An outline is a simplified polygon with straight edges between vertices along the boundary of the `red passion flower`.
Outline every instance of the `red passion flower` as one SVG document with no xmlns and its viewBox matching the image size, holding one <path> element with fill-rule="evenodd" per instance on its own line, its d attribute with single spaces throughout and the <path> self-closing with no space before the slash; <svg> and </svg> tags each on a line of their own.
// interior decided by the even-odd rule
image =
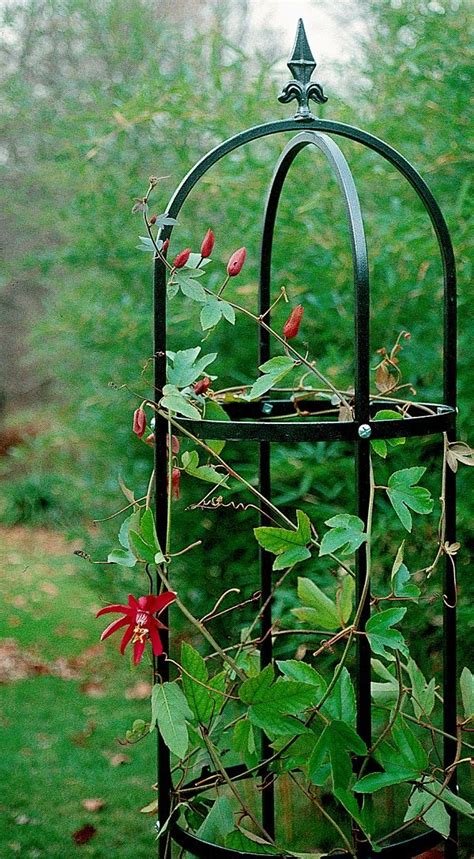
<svg viewBox="0 0 474 859">
<path fill-rule="evenodd" d="M 99 610 L 96 617 L 112 612 L 120 612 L 125 616 L 112 622 L 102 633 L 101 640 L 105 640 L 109 636 L 122 627 L 127 627 L 121 641 L 120 650 L 122 654 L 130 641 L 134 644 L 134 663 L 138 664 L 142 657 L 147 639 L 151 641 L 152 649 L 155 656 L 162 655 L 163 649 L 159 634 L 159 629 L 167 628 L 154 615 L 161 612 L 176 599 L 176 594 L 172 592 L 165 592 L 158 596 L 148 595 L 137 598 L 132 595 L 128 596 L 128 605 L 116 604 L 109 605 Z"/>
</svg>

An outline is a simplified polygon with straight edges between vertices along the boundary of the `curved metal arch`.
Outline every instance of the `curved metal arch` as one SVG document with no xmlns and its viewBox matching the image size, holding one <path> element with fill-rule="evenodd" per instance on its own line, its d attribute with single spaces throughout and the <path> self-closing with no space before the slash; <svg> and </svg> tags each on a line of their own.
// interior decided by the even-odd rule
<svg viewBox="0 0 474 859">
<path fill-rule="evenodd" d="M 279 203 L 284 184 L 290 168 L 298 153 L 308 146 L 313 145 L 324 154 L 336 178 L 342 193 L 347 214 L 351 240 L 355 293 L 355 365 L 356 369 L 355 388 L 355 421 L 365 422 L 369 420 L 369 308 L 370 293 L 368 260 L 364 226 L 359 199 L 354 180 L 347 161 L 338 145 L 329 136 L 313 131 L 305 131 L 291 140 L 284 149 L 276 166 L 271 182 L 265 208 L 261 257 L 261 312 L 267 311 L 270 301 L 271 259 L 275 223 Z M 262 331 L 265 336 L 265 347 L 268 340 L 268 332 Z"/>
<path fill-rule="evenodd" d="M 376 152 L 396 168 L 408 181 L 422 202 L 429 216 L 436 235 L 443 265 L 444 293 L 444 343 L 443 358 L 444 380 L 444 403 L 456 407 L 456 274 L 453 247 L 445 220 L 438 204 L 426 183 L 416 169 L 395 149 L 370 133 L 346 124 L 322 119 L 303 120 L 284 120 L 262 124 L 246 130 L 222 142 L 200 159 L 182 180 L 170 199 L 167 211 L 171 217 L 176 217 L 190 192 L 201 177 L 223 157 L 246 143 L 263 137 L 294 130 L 301 131 L 302 127 L 310 130 L 334 134 L 357 142 Z M 158 259 L 155 266 L 155 283 L 158 289 L 163 286 L 165 273 L 164 267 Z M 166 227 L 160 232 L 161 239 L 171 236 L 172 227 Z M 159 309 L 164 310 L 163 303 L 158 301 Z"/>
</svg>

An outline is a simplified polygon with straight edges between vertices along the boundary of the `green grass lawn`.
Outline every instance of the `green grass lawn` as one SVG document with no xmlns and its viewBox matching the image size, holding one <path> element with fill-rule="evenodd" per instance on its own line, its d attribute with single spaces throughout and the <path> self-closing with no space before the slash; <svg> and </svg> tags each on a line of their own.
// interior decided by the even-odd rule
<svg viewBox="0 0 474 859">
<path fill-rule="evenodd" d="M 0 653 L 0 722 L 2 753 L 0 757 L 0 854 L 3 859 L 19 855 L 23 857 L 111 857 L 147 859 L 155 854 L 154 817 L 138 813 L 139 809 L 154 799 L 154 735 L 133 746 L 121 746 L 118 741 L 136 718 L 149 719 L 149 700 L 145 684 L 151 679 L 146 659 L 139 668 L 131 671 L 129 659 L 118 654 L 118 638 L 99 644 L 99 634 L 106 624 L 94 615 L 100 606 L 97 591 L 89 588 L 86 565 L 71 556 L 71 548 L 58 537 L 40 530 L 14 529 L 8 534 L 0 531 L 0 596 L 3 608 L 0 620 L 0 637 L 3 641 Z M 92 839 L 78 846 L 72 834 L 88 824 L 96 829 Z M 101 810 L 90 811 L 81 804 L 87 799 L 100 799 L 104 804 Z M 34 673 L 24 679 L 11 679 L 26 670 Z"/>
</svg>

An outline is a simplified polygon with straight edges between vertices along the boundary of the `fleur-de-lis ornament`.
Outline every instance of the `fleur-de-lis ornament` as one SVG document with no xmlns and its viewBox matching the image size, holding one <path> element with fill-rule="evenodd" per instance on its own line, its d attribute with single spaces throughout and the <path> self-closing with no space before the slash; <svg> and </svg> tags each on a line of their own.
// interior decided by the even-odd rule
<svg viewBox="0 0 474 859">
<path fill-rule="evenodd" d="M 290 60 L 287 65 L 294 78 L 284 86 L 278 100 L 283 103 L 287 103 L 294 99 L 298 101 L 299 106 L 294 119 L 301 120 L 314 118 L 309 107 L 309 100 L 322 104 L 328 100 L 324 95 L 321 85 L 310 79 L 317 65 L 308 43 L 302 19 L 299 19 L 293 52 Z"/>
</svg>

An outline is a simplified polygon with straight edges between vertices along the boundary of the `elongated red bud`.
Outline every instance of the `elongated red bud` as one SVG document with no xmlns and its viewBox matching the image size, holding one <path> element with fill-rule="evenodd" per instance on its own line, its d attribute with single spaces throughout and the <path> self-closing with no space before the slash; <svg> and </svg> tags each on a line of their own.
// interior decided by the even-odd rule
<svg viewBox="0 0 474 859">
<path fill-rule="evenodd" d="M 180 483 L 181 473 L 179 468 L 174 467 L 172 471 L 172 495 L 173 499 L 178 500 L 180 497 Z"/>
<path fill-rule="evenodd" d="M 304 311 L 304 307 L 300 304 L 293 309 L 283 327 L 283 335 L 287 340 L 297 336 Z"/>
<path fill-rule="evenodd" d="M 146 430 L 146 423 L 147 423 L 145 411 L 141 407 L 136 409 L 133 416 L 133 432 L 141 439 Z"/>
<path fill-rule="evenodd" d="M 246 248 L 242 247 L 233 253 L 229 260 L 227 267 L 227 273 L 229 277 L 233 277 L 239 274 L 244 264 L 246 257 Z"/>
<path fill-rule="evenodd" d="M 168 238 L 164 240 L 161 250 L 162 254 L 165 255 L 168 249 L 170 242 L 169 238 Z"/>
<path fill-rule="evenodd" d="M 206 258 L 210 256 L 214 247 L 215 239 L 214 232 L 209 228 L 202 242 L 200 253 L 202 258 Z"/>
<path fill-rule="evenodd" d="M 211 382 L 210 378 L 206 376 L 194 384 L 194 392 L 199 395 L 206 392 L 210 386 Z"/>
<path fill-rule="evenodd" d="M 178 254 L 175 258 L 173 262 L 173 267 L 178 269 L 183 267 L 187 262 L 189 258 L 191 252 L 191 248 L 186 248 Z"/>
<path fill-rule="evenodd" d="M 156 223 L 157 219 L 157 215 L 155 214 L 150 217 L 149 222 L 152 226 L 153 225 Z"/>
</svg>

